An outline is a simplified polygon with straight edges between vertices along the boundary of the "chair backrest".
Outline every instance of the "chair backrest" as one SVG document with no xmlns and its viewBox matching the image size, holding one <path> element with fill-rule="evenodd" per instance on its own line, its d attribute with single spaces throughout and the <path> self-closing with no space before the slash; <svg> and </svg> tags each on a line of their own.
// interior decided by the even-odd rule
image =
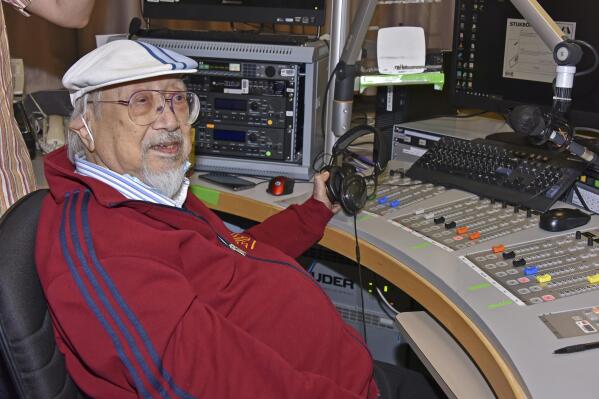
<svg viewBox="0 0 599 399">
<path fill-rule="evenodd" d="M 67 373 L 63 356 L 57 348 L 46 300 L 37 275 L 34 256 L 36 233 L 41 203 L 49 190 L 39 190 L 26 196 L 13 205 L 0 219 L 0 349 L 6 372 L 10 386 L 5 386 L 11 397 L 34 399 L 67 399 L 84 397 Z"/>
</svg>

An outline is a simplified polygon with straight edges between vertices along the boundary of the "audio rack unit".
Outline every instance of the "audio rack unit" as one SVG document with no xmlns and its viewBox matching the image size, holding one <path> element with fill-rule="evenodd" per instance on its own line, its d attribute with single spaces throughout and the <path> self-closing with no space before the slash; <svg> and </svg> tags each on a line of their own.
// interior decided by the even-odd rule
<svg viewBox="0 0 599 399">
<path fill-rule="evenodd" d="M 196 132 L 196 170 L 250 175 L 269 176 L 284 175 L 299 179 L 309 179 L 312 173 L 311 166 L 315 158 L 322 152 L 324 140 L 320 127 L 321 107 L 327 79 L 328 47 L 321 41 L 311 41 L 299 46 L 255 43 L 242 43 L 142 37 L 137 40 L 172 50 L 195 59 L 199 64 L 198 72 L 187 77 L 188 88 L 199 96 L 201 104 L 200 116 L 194 125 Z"/>
</svg>

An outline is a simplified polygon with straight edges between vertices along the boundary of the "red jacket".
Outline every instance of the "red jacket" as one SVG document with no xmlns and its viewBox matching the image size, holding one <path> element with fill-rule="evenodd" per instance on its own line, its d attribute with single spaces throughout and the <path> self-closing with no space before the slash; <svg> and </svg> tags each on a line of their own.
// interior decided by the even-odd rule
<svg viewBox="0 0 599 399">
<path fill-rule="evenodd" d="M 68 370 L 80 388 L 93 398 L 278 398 L 375 398 L 378 392 L 372 376 L 372 360 L 359 335 L 342 321 L 333 305 L 314 280 L 293 259 L 319 240 L 332 213 L 321 203 L 312 199 L 299 206 L 293 206 L 241 234 L 231 233 L 217 216 L 190 194 L 182 209 L 125 199 L 120 193 L 100 181 L 75 174 L 63 148 L 46 156 L 45 169 L 51 192 L 44 202 L 38 229 L 36 259 L 39 273 L 49 304 L 59 348 L 65 355 Z"/>
</svg>

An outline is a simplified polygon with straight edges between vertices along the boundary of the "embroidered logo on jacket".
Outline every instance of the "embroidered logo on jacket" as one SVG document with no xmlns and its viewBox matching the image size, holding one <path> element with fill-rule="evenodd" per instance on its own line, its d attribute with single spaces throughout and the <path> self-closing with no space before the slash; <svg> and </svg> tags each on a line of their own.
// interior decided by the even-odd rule
<svg viewBox="0 0 599 399">
<path fill-rule="evenodd" d="M 248 236 L 238 233 L 233 233 L 232 231 L 231 236 L 235 242 L 235 245 L 239 248 L 247 250 L 253 250 L 257 241 Z"/>
</svg>

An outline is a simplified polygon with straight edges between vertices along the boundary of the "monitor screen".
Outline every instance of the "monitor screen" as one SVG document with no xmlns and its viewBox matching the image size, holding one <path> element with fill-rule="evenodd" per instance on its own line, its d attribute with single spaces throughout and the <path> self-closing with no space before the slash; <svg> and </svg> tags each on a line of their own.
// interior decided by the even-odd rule
<svg viewBox="0 0 599 399">
<path fill-rule="evenodd" d="M 455 105 L 459 107 L 477 108 L 490 111 L 503 112 L 518 104 L 533 104 L 551 108 L 553 93 L 552 85 L 556 68 L 551 52 L 530 26 L 508 0 L 456 0 L 451 75 L 449 79 Z M 540 4 L 558 24 L 564 33 L 573 39 L 584 40 L 599 50 L 599 0 L 539 0 Z M 573 126 L 599 128 L 599 69 L 591 74 L 575 78 L 569 120 Z M 594 63 L 594 56 L 583 46 L 584 55 L 582 60 L 577 66 L 578 73 L 587 69 Z"/>
<path fill-rule="evenodd" d="M 293 24 L 320 26 L 325 24 L 325 0 L 288 0 L 284 1 L 276 0 L 182 0 L 176 1 L 170 0 L 144 0 L 144 8 L 143 13 L 146 18 L 177 19 L 215 21 L 250 22 L 264 23 Z"/>
</svg>

